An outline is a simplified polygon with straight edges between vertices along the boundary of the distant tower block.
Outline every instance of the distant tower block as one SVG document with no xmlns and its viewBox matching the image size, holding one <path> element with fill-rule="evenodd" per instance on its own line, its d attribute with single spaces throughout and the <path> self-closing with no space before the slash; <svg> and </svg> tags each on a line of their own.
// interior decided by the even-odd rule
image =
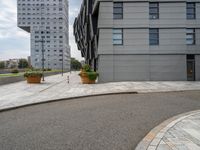
<svg viewBox="0 0 200 150">
<path fill-rule="evenodd" d="M 62 65 L 65 70 L 70 70 L 70 55 L 69 36 L 68 13 L 68 0 L 42 0 L 38 1 L 34 0 L 17 0 L 18 12 L 18 27 L 30 33 L 31 33 L 31 65 L 35 68 L 42 68 L 42 41 L 44 41 L 44 67 L 54 69 L 62 69 Z"/>
</svg>

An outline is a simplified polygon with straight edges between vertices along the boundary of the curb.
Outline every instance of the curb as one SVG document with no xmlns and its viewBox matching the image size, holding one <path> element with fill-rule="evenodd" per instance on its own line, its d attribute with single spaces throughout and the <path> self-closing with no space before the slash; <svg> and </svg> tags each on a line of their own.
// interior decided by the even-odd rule
<svg viewBox="0 0 200 150">
<path fill-rule="evenodd" d="M 75 99 L 84 98 L 92 97 L 103 96 L 116 95 L 131 94 L 138 94 L 138 92 L 116 92 L 112 93 L 108 93 L 98 94 L 89 95 L 79 96 L 64 98 L 56 99 L 52 100 L 48 100 L 39 102 L 32 103 L 18 106 L 15 106 L 7 108 L 0 109 L 0 113 L 3 112 L 4 112 L 8 111 L 22 108 L 27 107 L 38 105 L 43 104 L 56 102 L 63 101 L 67 101 Z"/>
<path fill-rule="evenodd" d="M 159 125 L 157 126 L 148 133 L 137 146 L 135 150 L 150 150 L 152 146 L 153 147 L 158 146 L 160 142 L 165 134 L 170 128 L 174 126 L 179 122 L 184 119 L 194 115 L 200 113 L 200 110 L 194 110 L 196 111 L 192 111 L 175 116 L 165 121 Z"/>
<path fill-rule="evenodd" d="M 71 100 L 81 98 L 93 97 L 100 96 L 116 95 L 131 94 L 141 94 L 158 93 L 171 93 L 178 92 L 195 91 L 200 91 L 198 90 L 181 90 L 179 91 L 156 91 L 158 92 L 154 91 L 148 92 L 132 91 L 134 92 L 130 91 L 115 92 L 109 93 L 109 92 L 107 93 L 87 95 L 78 96 L 72 97 L 62 98 L 50 100 L 47 100 L 39 102 L 35 102 L 27 104 L 17 106 L 13 106 L 6 108 L 1 109 L 0 107 L 0 113 L 3 112 L 12 110 L 21 108 L 26 107 L 42 104 L 61 101 L 67 100 Z M 46 90 L 45 88 L 44 90 Z"/>
</svg>

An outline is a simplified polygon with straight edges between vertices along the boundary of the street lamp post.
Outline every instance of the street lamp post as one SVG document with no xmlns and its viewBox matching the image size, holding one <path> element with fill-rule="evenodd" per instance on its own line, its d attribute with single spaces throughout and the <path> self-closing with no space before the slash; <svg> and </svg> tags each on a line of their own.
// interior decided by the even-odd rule
<svg viewBox="0 0 200 150">
<path fill-rule="evenodd" d="M 41 42 L 42 50 L 42 72 L 43 74 L 42 81 L 46 81 L 44 79 L 44 42 L 45 42 L 43 37 L 40 38 L 42 39 L 36 42 Z"/>
<path fill-rule="evenodd" d="M 44 79 L 44 41 L 43 36 L 41 41 L 42 45 L 42 67 L 43 77 L 42 81 L 46 81 Z"/>
<path fill-rule="evenodd" d="M 64 69 L 64 63 L 63 65 L 64 61 L 63 59 L 64 59 L 63 53 L 64 54 L 62 49 L 62 75 L 63 77 Z"/>
<path fill-rule="evenodd" d="M 43 76 L 42 81 L 46 81 L 44 79 L 44 41 L 45 43 L 44 38 L 42 34 L 41 38 L 41 42 L 40 40 L 42 47 L 42 70 Z M 40 7 L 41 15 L 41 21 L 44 13 L 43 10 L 44 12 L 44 4 L 41 4 L 41 9 Z M 44 33 L 44 31 L 41 31 L 41 33 Z M 41 27 L 41 26 L 40 25 L 40 27 Z M 41 30 L 41 29 L 40 28 L 40 30 Z"/>
</svg>

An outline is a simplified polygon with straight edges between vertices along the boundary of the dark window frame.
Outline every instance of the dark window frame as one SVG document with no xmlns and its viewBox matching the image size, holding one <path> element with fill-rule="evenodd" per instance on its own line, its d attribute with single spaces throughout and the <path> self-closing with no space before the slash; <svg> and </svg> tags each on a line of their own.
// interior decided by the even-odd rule
<svg viewBox="0 0 200 150">
<path fill-rule="evenodd" d="M 151 46 L 155 46 L 160 44 L 160 42 L 159 37 L 160 37 L 159 33 L 159 29 L 157 28 L 150 28 L 149 31 L 149 45 Z M 156 37 L 158 38 L 153 38 Z"/>
<path fill-rule="evenodd" d="M 187 2 L 186 5 L 186 16 L 187 20 L 195 20 L 196 18 L 196 3 L 194 2 Z M 193 13 L 188 11 L 189 10 L 193 10 Z M 192 16 L 192 17 L 191 18 L 191 16 Z"/>
<path fill-rule="evenodd" d="M 196 43 L 196 35 L 195 28 L 187 28 L 186 31 L 186 44 L 189 45 L 195 45 Z M 192 35 L 193 39 L 192 37 L 193 43 L 189 44 L 188 42 L 187 44 L 188 38 L 187 37 L 188 35 Z M 190 30 L 194 30 L 191 32 L 187 32 Z"/>
<path fill-rule="evenodd" d="M 118 20 L 123 19 L 123 2 L 114 2 L 113 5 L 113 18 L 114 20 Z M 122 12 L 117 12 L 117 10 L 120 10 Z"/>
<path fill-rule="evenodd" d="M 157 2 L 150 2 L 149 5 L 149 19 L 151 20 L 155 20 L 159 19 L 160 16 L 159 15 L 160 10 L 159 9 L 159 3 Z M 156 10 L 156 12 L 152 12 L 152 10 Z"/>
<path fill-rule="evenodd" d="M 112 38 L 113 42 L 113 46 L 114 45 L 118 46 L 116 45 L 120 46 L 118 45 L 123 45 L 124 41 L 123 40 L 124 36 L 123 35 L 123 29 L 121 28 L 114 28 L 113 30 L 113 34 Z M 114 35 L 121 35 L 121 39 L 114 38 Z M 121 32 L 117 33 L 114 32 L 117 30 L 121 30 Z M 119 44 L 114 42 L 116 41 L 121 41 L 121 43 Z"/>
</svg>

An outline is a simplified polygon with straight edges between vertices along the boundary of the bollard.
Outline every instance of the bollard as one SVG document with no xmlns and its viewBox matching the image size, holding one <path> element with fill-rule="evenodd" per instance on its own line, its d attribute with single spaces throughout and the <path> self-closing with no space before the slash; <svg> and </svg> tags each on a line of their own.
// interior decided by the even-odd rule
<svg viewBox="0 0 200 150">
<path fill-rule="evenodd" d="M 69 80 L 70 80 L 68 75 L 67 78 L 68 85 L 70 82 Z"/>
</svg>

